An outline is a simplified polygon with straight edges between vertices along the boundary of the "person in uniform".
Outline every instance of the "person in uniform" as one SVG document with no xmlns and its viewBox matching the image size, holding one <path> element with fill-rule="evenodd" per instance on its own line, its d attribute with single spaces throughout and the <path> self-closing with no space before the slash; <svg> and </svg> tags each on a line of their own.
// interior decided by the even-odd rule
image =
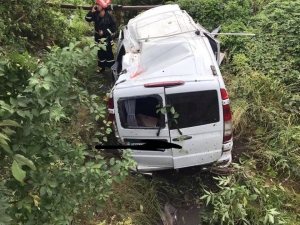
<svg viewBox="0 0 300 225">
<path fill-rule="evenodd" d="M 94 25 L 95 33 L 94 37 L 96 42 L 99 43 L 103 37 L 105 38 L 106 46 L 106 50 L 102 49 L 98 50 L 98 67 L 97 72 L 101 73 L 104 72 L 106 67 L 110 68 L 114 63 L 114 55 L 112 49 L 113 44 L 113 40 L 112 35 L 117 31 L 116 23 L 114 17 L 109 13 L 107 9 L 110 4 L 110 0 L 96 0 L 96 4 L 87 14 L 85 18 L 86 22 L 90 22 L 94 21 Z"/>
</svg>

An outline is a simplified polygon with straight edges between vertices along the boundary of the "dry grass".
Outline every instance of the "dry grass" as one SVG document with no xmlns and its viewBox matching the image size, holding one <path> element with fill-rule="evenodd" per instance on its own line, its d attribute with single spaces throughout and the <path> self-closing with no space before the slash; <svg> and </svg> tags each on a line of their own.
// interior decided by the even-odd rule
<svg viewBox="0 0 300 225">
<path fill-rule="evenodd" d="M 245 100 L 240 100 L 240 99 L 235 101 L 231 104 L 232 108 L 232 114 L 233 122 L 232 120 L 233 129 L 236 138 L 237 138 L 244 134 L 247 130 L 248 120 L 247 111 L 250 106 L 248 102 Z"/>
<path fill-rule="evenodd" d="M 74 224 L 89 225 L 97 225 L 104 221 L 108 224 L 115 225 L 119 222 L 131 218 L 132 220 L 132 224 L 141 225 L 151 225 L 156 224 L 160 217 L 159 215 L 161 211 L 160 203 L 158 201 L 156 186 L 156 181 L 147 179 L 141 175 L 128 175 L 125 181 L 119 184 L 114 182 L 113 187 L 113 194 L 106 202 L 102 212 L 96 213 L 91 220 L 88 220 L 84 210 L 80 212 L 77 216 Z"/>
<path fill-rule="evenodd" d="M 94 134 L 93 132 L 95 129 L 96 124 L 91 116 L 89 110 L 78 104 L 76 112 L 73 112 L 69 122 L 64 128 L 64 134 L 65 134 L 72 140 L 73 144 L 75 144 L 90 143 L 93 135 Z"/>
</svg>

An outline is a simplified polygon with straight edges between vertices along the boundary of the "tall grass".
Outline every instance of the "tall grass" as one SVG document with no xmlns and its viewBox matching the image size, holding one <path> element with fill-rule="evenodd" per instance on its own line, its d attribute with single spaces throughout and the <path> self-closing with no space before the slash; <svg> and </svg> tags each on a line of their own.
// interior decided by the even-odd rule
<svg viewBox="0 0 300 225">
<path fill-rule="evenodd" d="M 297 168 L 300 168 L 300 136 L 299 119 L 296 114 L 292 114 L 286 110 L 285 104 L 289 101 L 291 94 L 287 86 L 284 85 L 279 78 L 275 78 L 270 76 L 254 72 L 247 74 L 240 72 L 239 75 L 225 75 L 230 99 L 232 103 L 233 123 L 234 130 L 238 137 L 244 136 L 249 137 L 250 144 L 256 147 L 255 154 L 261 165 L 271 173 L 269 175 L 275 176 L 279 173 L 300 178 L 300 173 Z"/>
<path fill-rule="evenodd" d="M 127 224 L 146 225 L 150 225 L 157 224 L 160 218 L 161 208 L 160 204 L 158 200 L 157 191 L 157 181 L 154 179 L 147 179 L 141 175 L 128 175 L 125 181 L 121 183 L 113 183 L 113 189 L 114 195 L 111 196 L 106 202 L 102 212 L 97 213 L 99 214 L 94 215 L 92 220 L 88 220 L 86 212 L 85 214 L 83 209 L 81 214 L 79 213 L 75 222 L 77 224 L 97 225 L 105 220 L 106 224 L 115 225 L 122 221 L 133 221 Z M 92 204 L 91 202 L 86 204 Z"/>
</svg>

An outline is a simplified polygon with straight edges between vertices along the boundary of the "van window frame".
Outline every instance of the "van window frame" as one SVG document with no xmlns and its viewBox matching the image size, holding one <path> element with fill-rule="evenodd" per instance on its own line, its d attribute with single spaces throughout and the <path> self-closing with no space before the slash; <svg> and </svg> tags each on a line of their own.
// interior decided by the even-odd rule
<svg viewBox="0 0 300 225">
<path fill-rule="evenodd" d="M 220 122 L 221 118 L 220 112 L 219 97 L 217 90 L 212 89 L 212 90 L 195 91 L 187 92 L 183 92 L 171 94 L 166 94 L 165 98 L 166 98 L 167 105 L 169 105 L 173 106 L 175 110 L 179 115 L 178 119 L 176 119 L 178 123 L 179 124 L 173 124 L 175 123 L 169 124 L 169 129 L 172 130 L 180 129 L 184 129 L 188 128 L 193 127 L 203 126 Z M 195 124 L 191 126 L 191 124 L 187 125 L 183 125 L 182 122 L 178 121 L 179 119 L 180 121 L 180 116 L 187 116 L 182 114 L 181 112 L 176 110 L 176 106 L 171 104 L 170 97 L 175 96 L 175 99 L 177 95 L 188 96 L 197 96 L 197 94 L 202 93 L 206 95 L 210 93 L 209 92 L 214 94 L 213 98 L 214 97 L 216 98 L 214 104 L 215 104 L 214 107 L 217 107 L 214 112 L 215 113 L 217 113 L 217 116 L 214 121 L 211 117 L 210 119 L 212 119 L 211 121 L 202 123 L 202 124 Z M 172 115 L 169 111 L 168 114 L 168 119 L 172 120 Z M 198 104 L 200 103 L 195 103 Z M 199 122 L 198 120 L 197 123 Z"/>
<path fill-rule="evenodd" d="M 123 108 L 121 108 L 125 106 L 124 105 L 123 101 L 130 99 L 138 99 L 142 98 L 153 97 L 157 99 L 158 100 L 158 104 L 162 107 L 155 109 L 157 110 L 163 107 L 163 98 L 158 94 L 151 94 L 149 95 L 144 95 L 125 97 L 119 98 L 117 102 L 118 113 L 119 115 L 121 127 L 125 129 L 141 129 L 152 130 L 159 129 L 159 126 L 153 127 L 145 127 L 147 126 L 142 127 L 136 126 L 138 127 L 128 127 L 128 125 L 125 125 L 125 113 Z M 160 112 L 157 114 L 160 114 L 158 119 L 160 120 L 160 128 L 163 129 L 166 127 L 166 123 L 165 121 L 166 115 Z"/>
</svg>

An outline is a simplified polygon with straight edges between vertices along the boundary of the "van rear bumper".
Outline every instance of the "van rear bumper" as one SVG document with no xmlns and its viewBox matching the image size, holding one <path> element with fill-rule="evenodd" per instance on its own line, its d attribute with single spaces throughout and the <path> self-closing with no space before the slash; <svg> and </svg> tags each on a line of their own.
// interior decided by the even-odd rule
<svg viewBox="0 0 300 225">
<path fill-rule="evenodd" d="M 231 164 L 232 160 L 232 155 L 231 153 L 227 155 L 225 156 L 227 157 L 223 157 L 223 155 L 217 162 L 217 163 L 216 167 L 219 168 L 225 168 L 229 166 Z"/>
<path fill-rule="evenodd" d="M 172 166 L 148 166 L 138 165 L 134 168 L 130 168 L 132 171 L 140 173 L 153 172 L 161 170 L 176 169 Z M 222 157 L 215 163 L 218 164 L 212 167 L 219 168 L 227 168 L 232 162 L 232 156 L 231 152 L 229 152 L 227 153 L 222 155 Z M 206 169 L 206 166 L 210 167 L 209 166 L 207 163 L 205 167 L 205 165 L 197 165 L 200 166 L 204 166 Z M 178 169 L 180 169 L 179 167 Z"/>
</svg>

